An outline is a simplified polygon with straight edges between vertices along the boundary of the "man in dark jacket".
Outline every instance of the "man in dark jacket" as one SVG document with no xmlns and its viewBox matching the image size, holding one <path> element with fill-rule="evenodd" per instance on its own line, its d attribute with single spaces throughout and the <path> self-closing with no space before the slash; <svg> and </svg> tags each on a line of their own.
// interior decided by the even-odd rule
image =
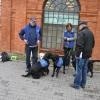
<svg viewBox="0 0 100 100">
<path fill-rule="evenodd" d="M 32 53 L 32 62 L 33 64 L 37 62 L 38 47 L 39 41 L 40 43 L 40 38 L 41 32 L 40 28 L 36 23 L 36 19 L 33 17 L 31 17 L 30 20 L 29 24 L 28 24 L 20 31 L 19 35 L 22 41 L 23 40 L 25 42 L 25 46 L 26 60 L 27 71 L 29 71 L 31 67 L 30 59 L 31 51 Z"/>
<path fill-rule="evenodd" d="M 92 53 L 92 49 L 94 48 L 95 42 L 93 34 L 89 28 L 87 26 L 87 22 L 83 21 L 79 23 L 79 32 L 77 36 L 76 47 L 76 75 L 74 80 L 74 84 L 70 85 L 74 88 L 79 89 L 81 86 L 81 88 L 85 88 L 86 82 L 87 73 L 87 69 L 88 59 L 91 57 Z"/>
</svg>

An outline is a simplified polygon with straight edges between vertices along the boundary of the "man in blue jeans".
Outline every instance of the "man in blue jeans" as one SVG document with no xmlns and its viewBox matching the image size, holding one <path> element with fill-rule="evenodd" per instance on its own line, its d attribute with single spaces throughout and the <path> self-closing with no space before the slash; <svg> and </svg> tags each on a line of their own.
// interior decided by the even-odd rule
<svg viewBox="0 0 100 100">
<path fill-rule="evenodd" d="M 79 23 L 79 32 L 77 36 L 76 47 L 76 75 L 74 80 L 74 84 L 73 84 L 70 86 L 76 89 L 79 89 L 81 86 L 81 88 L 85 88 L 87 77 L 87 72 L 88 66 L 87 68 L 88 60 L 91 56 L 92 54 L 92 50 L 94 47 L 95 43 L 94 36 L 93 34 L 87 26 L 87 22 L 83 21 Z"/>
</svg>

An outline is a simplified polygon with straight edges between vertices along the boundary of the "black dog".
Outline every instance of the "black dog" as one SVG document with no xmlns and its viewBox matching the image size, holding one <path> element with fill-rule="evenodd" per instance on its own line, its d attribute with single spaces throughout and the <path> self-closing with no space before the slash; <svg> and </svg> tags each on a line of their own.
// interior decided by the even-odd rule
<svg viewBox="0 0 100 100">
<path fill-rule="evenodd" d="M 88 64 L 88 68 L 87 73 L 91 72 L 90 73 L 90 76 L 92 79 L 93 75 L 93 64 L 96 62 L 100 62 L 100 60 L 89 60 Z M 74 56 L 72 60 L 72 65 L 76 71 L 76 61 Z"/>
<path fill-rule="evenodd" d="M 38 61 L 37 63 L 33 64 L 31 68 L 26 75 L 22 75 L 23 77 L 27 77 L 31 75 L 34 79 L 38 79 L 42 76 L 50 74 L 49 73 L 49 68 L 48 70 L 49 64 L 49 60 L 51 56 L 51 53 L 46 53 L 43 58 Z"/>
<path fill-rule="evenodd" d="M 10 61 L 10 57 L 7 52 L 2 52 L 1 55 L 2 62 Z"/>
<path fill-rule="evenodd" d="M 63 57 L 61 57 L 55 54 L 54 55 L 53 53 L 51 58 L 53 62 L 53 72 L 52 77 L 54 77 L 56 71 L 56 77 L 58 77 L 59 71 L 63 65 L 63 59 L 64 61 Z"/>
<path fill-rule="evenodd" d="M 100 60 L 89 60 L 88 65 L 88 69 L 87 73 L 91 72 L 90 73 L 92 74 L 90 76 L 92 79 L 93 75 L 93 64 L 96 62 L 100 62 Z"/>
<path fill-rule="evenodd" d="M 23 77 L 27 77 L 31 76 L 35 79 L 39 79 L 42 75 L 40 74 L 42 74 L 40 65 L 37 63 L 33 65 L 32 65 L 31 69 L 28 71 L 26 75 L 22 75 Z"/>
</svg>

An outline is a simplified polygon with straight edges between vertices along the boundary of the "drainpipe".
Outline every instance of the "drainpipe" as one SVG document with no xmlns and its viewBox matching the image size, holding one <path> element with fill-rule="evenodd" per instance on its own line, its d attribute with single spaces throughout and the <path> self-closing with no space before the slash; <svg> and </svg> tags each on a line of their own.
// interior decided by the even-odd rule
<svg viewBox="0 0 100 100">
<path fill-rule="evenodd" d="M 12 0 L 10 0 L 11 4 L 10 2 L 11 6 L 10 11 L 10 52 L 12 52 L 12 48 L 11 50 L 12 45 L 11 47 L 12 42 L 11 38 L 12 30 Z"/>
</svg>

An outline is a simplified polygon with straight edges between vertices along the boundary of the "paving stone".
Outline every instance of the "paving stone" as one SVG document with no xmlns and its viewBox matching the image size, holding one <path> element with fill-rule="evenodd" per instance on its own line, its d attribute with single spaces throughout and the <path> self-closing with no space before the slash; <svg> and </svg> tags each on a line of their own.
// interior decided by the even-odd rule
<svg viewBox="0 0 100 100">
<path fill-rule="evenodd" d="M 100 73 L 94 73 L 94 77 L 92 78 L 88 77 L 87 82 L 86 88 L 84 90 L 82 89 L 76 90 L 70 87 L 70 85 L 73 81 L 74 77 L 73 76 L 74 71 L 73 68 L 69 67 L 66 71 L 66 74 L 63 74 L 61 69 L 59 76 L 58 78 L 54 77 L 54 78 L 51 77 L 52 73 L 52 67 L 50 67 L 50 73 L 48 76 L 40 78 L 41 79 L 32 79 L 32 77 L 26 78 L 21 77 L 21 75 L 25 73 L 25 62 L 20 62 L 20 61 L 18 62 L 6 62 L 4 63 L 0 62 L 0 100 L 100 100 Z"/>
</svg>

